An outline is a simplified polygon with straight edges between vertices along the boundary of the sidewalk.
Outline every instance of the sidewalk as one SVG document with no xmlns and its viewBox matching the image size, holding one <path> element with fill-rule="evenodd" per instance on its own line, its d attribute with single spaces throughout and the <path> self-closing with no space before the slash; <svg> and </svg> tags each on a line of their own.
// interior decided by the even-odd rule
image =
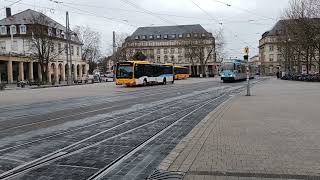
<svg viewBox="0 0 320 180">
<path fill-rule="evenodd" d="M 232 98 L 220 106 L 197 125 L 176 147 L 166 158 L 159 167 L 161 170 L 186 172 L 184 179 L 192 180 L 235 179 L 245 180 L 250 179 L 320 179 L 320 111 L 319 107 L 320 97 L 320 83 L 295 82 L 272 79 L 257 85 L 252 89 L 253 96 L 248 97 L 244 96 L 237 96 Z"/>
</svg>

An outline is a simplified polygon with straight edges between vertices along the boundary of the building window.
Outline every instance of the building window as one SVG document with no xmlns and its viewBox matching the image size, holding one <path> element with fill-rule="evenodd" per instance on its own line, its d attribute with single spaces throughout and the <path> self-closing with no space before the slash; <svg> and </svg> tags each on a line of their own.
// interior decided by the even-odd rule
<svg viewBox="0 0 320 180">
<path fill-rule="evenodd" d="M 58 50 L 60 54 L 62 51 L 61 46 L 62 48 L 61 43 L 58 43 Z"/>
<path fill-rule="evenodd" d="M 181 38 L 184 36 L 181 34 L 179 34 L 178 37 Z"/>
<path fill-rule="evenodd" d="M 81 48 L 77 47 L 77 56 L 81 55 L 80 54 L 80 49 Z"/>
<path fill-rule="evenodd" d="M 167 39 L 168 37 L 168 35 L 164 35 L 164 39 Z"/>
<path fill-rule="evenodd" d="M 60 37 L 61 34 L 59 29 L 56 29 L 56 36 L 59 37 Z"/>
<path fill-rule="evenodd" d="M 67 55 L 68 53 L 68 45 L 67 44 L 63 45 L 65 46 L 64 50 Z"/>
<path fill-rule="evenodd" d="M 274 51 L 274 46 L 273 45 L 269 45 L 269 51 L 272 52 Z"/>
<path fill-rule="evenodd" d="M 178 56 L 178 63 L 182 63 L 182 56 Z"/>
<path fill-rule="evenodd" d="M 135 36 L 135 40 L 138 40 L 139 38 L 139 36 Z"/>
<path fill-rule="evenodd" d="M 164 63 L 168 62 L 168 56 L 166 54 L 164 57 Z"/>
<path fill-rule="evenodd" d="M 48 35 L 50 36 L 54 35 L 53 34 L 51 26 L 49 29 L 48 27 Z M 71 38 L 72 38 L 72 37 L 71 36 Z"/>
<path fill-rule="evenodd" d="M 168 52 L 166 47 L 164 50 L 164 54 L 167 54 Z"/>
<path fill-rule="evenodd" d="M 150 34 L 149 39 L 153 39 L 154 37 L 155 36 L 151 35 Z"/>
<path fill-rule="evenodd" d="M 269 56 L 269 61 L 272 62 L 274 61 L 274 56 L 275 55 L 271 54 Z"/>
<path fill-rule="evenodd" d="M 156 38 L 159 39 L 161 38 L 161 35 L 157 35 Z"/>
<path fill-rule="evenodd" d="M 278 53 L 279 52 L 281 52 L 282 51 L 281 46 L 277 46 Z"/>
<path fill-rule="evenodd" d="M 17 40 L 13 40 L 12 44 L 13 42 L 12 47 L 12 51 L 18 51 L 18 41 Z"/>
<path fill-rule="evenodd" d="M 175 50 L 174 48 L 171 48 L 170 51 L 171 54 L 174 54 Z"/>
<path fill-rule="evenodd" d="M 26 34 L 26 25 L 20 25 L 20 34 Z"/>
<path fill-rule="evenodd" d="M 207 35 L 203 33 L 202 32 L 201 36 L 204 37 Z"/>
<path fill-rule="evenodd" d="M 190 36 L 191 38 L 191 34 L 189 33 L 185 36 L 189 38 Z"/>
<path fill-rule="evenodd" d="M 149 46 L 153 46 L 153 42 L 149 42 Z"/>
<path fill-rule="evenodd" d="M 1 52 L 6 51 L 6 41 L 0 41 L 0 50 Z"/>
<path fill-rule="evenodd" d="M 182 52 L 182 48 L 178 48 L 178 53 L 181 54 Z"/>
<path fill-rule="evenodd" d="M 157 54 L 160 54 L 160 49 L 157 49 Z"/>
<path fill-rule="evenodd" d="M 71 46 L 71 55 L 74 55 L 74 46 Z"/>
<path fill-rule="evenodd" d="M 55 51 L 54 47 L 54 43 L 52 43 L 50 48 L 52 53 L 53 52 Z"/>
<path fill-rule="evenodd" d="M 158 54 L 157 59 L 157 63 L 160 63 L 160 56 Z"/>
<path fill-rule="evenodd" d="M 143 42 L 143 46 L 146 46 L 146 42 Z"/>
<path fill-rule="evenodd" d="M 6 35 L 7 33 L 7 27 L 5 26 L 1 26 L 1 35 Z"/>
<path fill-rule="evenodd" d="M 171 38 L 176 38 L 176 36 L 177 35 L 173 34 L 172 33 Z"/>
<path fill-rule="evenodd" d="M 174 63 L 175 61 L 174 56 L 173 54 L 170 58 L 171 61 L 170 62 Z"/>
<path fill-rule="evenodd" d="M 198 37 L 198 34 L 196 33 L 195 32 L 194 37 Z"/>
<path fill-rule="evenodd" d="M 10 28 L 10 34 L 16 34 L 17 33 L 16 26 L 15 25 L 11 25 Z"/>
<path fill-rule="evenodd" d="M 142 39 L 146 39 L 146 35 L 144 35 L 143 34 Z"/>
</svg>

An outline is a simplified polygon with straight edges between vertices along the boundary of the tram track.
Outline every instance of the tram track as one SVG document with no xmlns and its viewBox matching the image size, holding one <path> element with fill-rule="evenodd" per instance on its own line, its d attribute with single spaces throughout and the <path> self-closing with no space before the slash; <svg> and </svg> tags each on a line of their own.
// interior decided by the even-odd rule
<svg viewBox="0 0 320 180">
<path fill-rule="evenodd" d="M 120 95 L 116 96 L 112 96 L 102 97 L 98 99 L 104 99 L 105 101 L 104 103 L 91 105 L 82 105 L 74 107 L 73 105 L 72 110 L 75 111 L 82 111 L 81 114 L 87 114 L 93 112 L 98 112 L 104 110 L 110 109 L 113 107 L 109 107 L 99 108 L 99 106 L 104 106 L 108 105 L 112 102 L 116 102 L 114 101 L 108 101 L 109 98 L 116 99 L 121 97 L 130 96 L 134 96 L 132 99 L 144 97 L 157 96 L 165 94 L 168 94 L 169 89 L 171 94 L 177 93 L 182 90 L 187 91 L 193 90 L 196 88 L 194 87 L 189 87 L 185 85 L 177 87 L 175 86 L 168 85 L 160 88 L 160 89 L 153 86 L 150 87 L 153 88 L 147 91 L 149 92 L 145 92 L 145 90 L 141 91 L 136 90 L 139 93 L 124 93 Z M 14 110 L 10 110 L 14 116 L 10 118 L 10 117 L 0 121 L 5 122 L 5 121 L 14 120 L 24 119 L 35 116 L 40 115 L 36 113 L 32 113 L 28 112 L 28 114 L 22 115 L 20 116 L 15 114 L 19 113 L 17 112 L 13 113 L 12 111 L 17 111 L 17 109 L 12 109 Z M 76 116 L 80 113 L 74 113 L 76 114 L 65 116 L 68 118 L 75 116 Z M 4 129 L 0 129 L 0 133 L 3 130 L 11 129 L 11 127 L 5 127 Z M 45 120 L 40 120 L 44 122 L 49 122 L 52 120 L 49 119 Z M 53 119 L 63 119 L 63 117 L 58 117 L 56 118 L 50 118 Z M 54 115 L 59 114 L 59 111 L 55 111 Z M 206 88 L 212 86 L 212 84 L 205 86 Z M 65 101 L 58 101 L 54 103 L 56 103 L 60 102 L 61 103 Z M 5 111 L 1 110 L 2 116 Z M 131 98 L 126 98 L 122 100 L 128 100 Z M 69 109 L 69 108 L 62 110 L 64 111 Z M 90 109 L 91 110 L 86 110 L 86 108 Z"/>
<path fill-rule="evenodd" d="M 154 135 L 147 138 L 137 144 L 118 156 L 111 162 L 106 163 L 105 167 L 99 167 L 100 170 L 91 175 L 88 179 L 99 179 L 109 172 L 135 153 L 152 141 L 157 138 L 185 117 L 200 109 L 204 106 L 213 102 L 218 98 L 222 98 L 242 89 L 243 91 L 243 87 L 236 87 L 230 86 L 227 88 L 222 90 L 223 92 L 213 99 L 205 100 L 203 98 L 201 102 L 194 102 L 193 106 L 186 105 L 184 112 L 180 115 L 181 111 L 176 112 L 176 114 L 169 111 L 164 114 L 163 118 L 157 118 L 149 122 L 143 122 L 140 124 L 132 124 L 132 121 L 128 121 L 101 132 L 88 137 L 63 148 L 57 150 L 44 156 L 43 156 L 28 162 L 30 163 L 23 164 L 1 174 L 0 175 L 0 179 L 9 179 L 19 176 L 36 169 L 50 164 L 57 161 L 88 150 L 88 149 L 96 147 L 103 143 L 105 143 L 117 139 L 121 140 L 121 138 L 131 133 L 134 133 L 138 131 L 144 131 L 144 128 L 149 128 L 155 124 L 163 126 L 165 126 L 161 129 L 152 128 L 157 131 Z M 24 147 L 43 140 L 47 140 L 54 137 L 82 130 L 96 125 L 97 126 L 108 121 L 109 120 L 86 126 L 80 127 L 69 132 L 61 132 L 61 134 L 55 134 L 33 142 L 28 142 L 27 144 L 23 144 L 7 149 L 0 150 L 0 152 Z M 163 109 L 171 107 L 178 103 L 183 104 L 182 100 L 187 100 L 186 98 L 174 103 L 161 104 L 164 105 L 171 105 L 169 106 L 163 107 Z M 139 112 L 125 114 L 123 117 L 111 118 L 109 121 L 120 119 L 126 116 L 132 116 L 136 113 L 138 114 Z M 150 115 L 155 112 L 161 111 L 158 105 L 148 110 L 154 109 L 147 115 Z M 162 125 L 168 123 L 166 118 L 171 117 L 177 118 L 174 122 L 170 122 L 167 126 Z M 136 121 L 144 117 L 143 115 L 137 117 Z M 190 99 L 196 99 L 196 96 L 190 96 Z M 122 128 L 117 130 L 117 128 L 125 126 Z M 124 149 L 130 147 L 123 147 Z M 202 92 L 199 96 L 203 95 Z M 112 131 L 114 133 L 108 133 Z"/>
<path fill-rule="evenodd" d="M 62 158 L 66 157 L 93 147 L 98 145 L 109 140 L 116 138 L 142 128 L 149 126 L 166 118 L 172 116 L 182 112 L 178 111 L 178 112 L 167 115 L 159 119 L 142 124 L 136 127 L 130 129 L 123 132 L 102 140 L 90 143 L 86 143 L 80 147 L 80 144 L 97 137 L 98 135 L 93 136 L 73 144 L 62 149 L 60 149 L 54 152 L 42 157 L 23 165 L 17 167 L 0 175 L 0 178 L 7 179 L 11 178 L 20 174 L 42 166 Z M 218 98 L 220 98 L 227 93 L 221 93 L 223 94 L 214 98 L 201 103 L 197 103 L 193 105 L 188 107 L 188 108 L 182 111 L 186 112 L 177 120 L 170 124 L 172 125 L 167 126 L 163 129 L 147 140 L 141 143 L 136 147 L 132 150 L 124 155 L 113 163 L 106 166 L 108 168 L 104 168 L 103 173 L 104 173 L 117 162 L 118 162 L 131 152 L 137 151 L 138 148 L 142 146 L 146 143 L 157 137 L 185 117 L 200 109 L 204 106 L 214 101 Z M 105 131 L 101 134 L 106 133 Z M 106 130 L 109 131 L 111 130 Z M 103 172 L 99 173 L 100 174 Z"/>
<path fill-rule="evenodd" d="M 55 121 L 72 118 L 73 117 L 78 117 L 82 116 L 82 118 L 91 115 L 95 115 L 103 113 L 105 113 L 105 110 L 109 110 L 119 108 L 120 108 L 124 105 L 113 105 L 115 106 L 104 107 L 92 110 L 84 111 L 72 114 L 65 115 L 53 118 L 46 119 L 42 119 L 38 121 L 29 123 L 26 123 L 19 125 L 3 127 L 4 128 L 0 129 L 0 133 L 6 132 L 14 130 L 21 128 L 25 128 L 26 127 L 31 126 L 48 123 L 54 121 Z M 148 97 L 153 96 L 149 99 L 157 99 L 156 95 L 166 94 L 169 92 L 160 92 L 158 93 L 151 93 L 146 95 L 143 93 L 142 92 L 143 96 L 139 97 L 135 97 L 138 99 L 143 97 L 144 99 Z M 171 91 L 170 93 L 174 95 L 179 92 Z"/>
<path fill-rule="evenodd" d="M 170 109 L 168 108 L 173 107 L 180 103 L 184 101 L 188 101 L 195 98 L 202 96 L 204 95 L 202 94 L 203 93 L 191 96 L 184 99 L 180 99 L 174 102 L 169 101 L 171 102 L 164 103 L 154 107 L 151 107 L 147 109 L 143 109 L 139 111 L 135 112 L 128 113 L 118 117 L 113 118 L 109 118 L 105 120 L 98 121 L 94 123 L 78 127 L 73 129 L 62 131 L 62 132 L 51 135 L 45 137 L 39 138 L 35 140 L 15 145 L 9 145 L 3 146 L 4 148 L 0 149 L 0 153 L 3 153 L 9 150 L 10 150 L 33 144 L 38 142 L 59 136 L 66 135 L 71 133 L 75 133 L 78 131 L 80 131 L 90 127 L 96 126 L 100 126 L 105 123 L 112 121 L 120 120 L 126 117 L 134 117 L 133 119 L 129 120 L 126 119 L 124 123 L 116 125 L 115 127 L 118 127 L 122 125 L 127 124 L 131 122 L 140 118 L 145 117 L 158 111 L 161 111 L 165 109 Z M 216 89 L 222 91 L 227 89 L 229 88 L 219 88 L 221 89 Z M 140 116 L 136 116 L 138 117 L 133 116 L 136 114 L 143 114 Z M 10 147 L 5 147 L 8 146 Z"/>
</svg>

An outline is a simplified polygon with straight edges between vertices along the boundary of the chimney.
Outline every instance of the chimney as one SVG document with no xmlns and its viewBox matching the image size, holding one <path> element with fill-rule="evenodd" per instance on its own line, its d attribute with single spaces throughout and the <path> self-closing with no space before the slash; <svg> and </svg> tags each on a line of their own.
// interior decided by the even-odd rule
<svg viewBox="0 0 320 180">
<path fill-rule="evenodd" d="M 11 16 L 11 8 L 10 7 L 6 7 L 6 16 L 7 18 Z"/>
</svg>

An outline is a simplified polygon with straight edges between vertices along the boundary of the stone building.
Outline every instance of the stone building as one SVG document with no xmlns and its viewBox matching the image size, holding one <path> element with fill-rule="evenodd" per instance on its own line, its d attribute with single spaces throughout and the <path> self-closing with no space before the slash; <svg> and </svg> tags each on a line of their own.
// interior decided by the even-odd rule
<svg viewBox="0 0 320 180">
<path fill-rule="evenodd" d="M 279 31 L 281 30 L 282 22 L 280 21 L 276 23 L 276 24 L 271 30 L 264 33 L 259 41 L 259 58 L 261 62 L 261 73 L 264 75 L 275 75 L 278 70 L 279 70 L 280 66 L 280 62 L 282 57 L 281 48 L 278 40 L 279 34 L 280 36 Z"/>
<path fill-rule="evenodd" d="M 286 25 L 290 24 L 292 20 L 279 20 L 272 29 L 264 33 L 263 33 L 262 37 L 259 41 L 259 60 L 261 64 L 260 68 L 263 75 L 275 75 L 278 70 L 283 72 L 288 71 L 290 65 L 291 70 L 295 72 L 302 73 L 306 73 L 307 66 L 305 62 L 307 60 L 300 54 L 305 53 L 299 47 L 296 42 L 290 39 L 286 38 L 285 32 L 286 30 Z M 315 61 L 315 57 L 310 64 L 309 62 L 309 72 L 312 73 L 318 72 L 320 63 Z M 312 23 L 319 23 L 320 21 L 319 19 L 306 19 Z M 312 53 L 314 53 L 316 57 L 320 54 L 316 51 Z M 301 52 L 297 52 L 298 49 Z"/>
<path fill-rule="evenodd" d="M 195 25 L 162 26 L 144 27 L 139 27 L 132 35 L 128 37 L 123 45 L 122 49 L 125 53 L 126 59 L 130 59 L 135 53 L 140 51 L 147 56 L 147 60 L 157 63 L 171 63 L 182 66 L 188 67 L 190 72 L 194 76 L 199 76 L 201 72 L 199 68 L 204 67 L 204 71 L 203 74 L 207 73 L 209 75 L 218 74 L 219 65 L 220 63 L 216 62 L 215 47 L 215 40 L 211 33 L 205 30 L 200 24 Z"/>
<path fill-rule="evenodd" d="M 0 20 L 0 82 L 5 83 L 12 83 L 23 80 L 36 81 L 40 81 L 43 79 L 42 68 L 46 68 L 46 80 L 49 82 L 61 82 L 66 81 L 66 77 L 69 71 L 72 71 L 72 78 L 75 79 L 82 76 L 88 72 L 88 65 L 85 60 L 82 60 L 81 55 L 81 48 L 82 44 L 75 33 L 72 33 L 70 44 L 71 44 L 71 54 L 72 64 L 70 69 L 67 63 L 66 56 L 67 51 L 66 46 L 66 28 L 42 13 L 29 9 L 13 15 L 11 15 L 11 8 L 6 8 L 6 18 Z M 50 61 L 46 66 L 48 67 L 41 67 L 38 59 L 34 58 L 38 50 L 34 43 L 36 28 L 42 28 L 46 30 L 46 35 L 52 37 L 52 43 L 51 41 L 50 53 L 56 55 L 50 59 Z M 33 20 L 36 17 L 44 17 L 46 24 L 35 24 Z"/>
</svg>

